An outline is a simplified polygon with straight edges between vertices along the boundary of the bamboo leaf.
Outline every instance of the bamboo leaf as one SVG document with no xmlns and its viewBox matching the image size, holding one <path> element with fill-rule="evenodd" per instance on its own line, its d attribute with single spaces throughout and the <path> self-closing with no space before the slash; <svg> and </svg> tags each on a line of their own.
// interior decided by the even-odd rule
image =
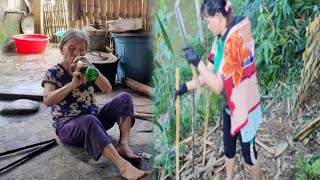
<svg viewBox="0 0 320 180">
<path fill-rule="evenodd" d="M 160 130 L 162 132 L 163 132 L 163 128 L 160 123 L 156 120 L 152 121 Z"/>
<path fill-rule="evenodd" d="M 171 43 L 169 39 L 166 31 L 163 25 L 163 24 L 160 19 L 158 15 L 159 14 L 156 14 L 157 18 L 158 21 L 160 26 L 163 37 L 167 46 L 172 53 L 173 55 L 173 51 Z"/>
<path fill-rule="evenodd" d="M 159 0 L 159 3 L 160 9 L 163 15 L 164 13 L 164 0 Z"/>
</svg>

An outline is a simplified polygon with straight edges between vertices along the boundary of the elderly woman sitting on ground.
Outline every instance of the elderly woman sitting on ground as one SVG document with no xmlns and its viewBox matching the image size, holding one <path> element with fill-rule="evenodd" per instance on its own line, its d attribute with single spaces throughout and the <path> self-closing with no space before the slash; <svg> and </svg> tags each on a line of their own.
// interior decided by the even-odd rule
<svg viewBox="0 0 320 180">
<path fill-rule="evenodd" d="M 110 93 L 112 88 L 107 78 L 99 73 L 98 77 L 93 81 L 86 81 L 80 70 L 88 66 L 84 64 L 77 66 L 77 61 L 85 56 L 87 49 L 89 38 L 84 31 L 73 29 L 69 29 L 64 35 L 59 47 L 60 51 L 63 56 L 63 61 L 47 70 L 42 85 L 44 87 L 43 100 L 46 106 L 51 106 L 51 110 L 53 118 L 53 125 L 60 140 L 65 144 L 83 146 L 88 154 L 97 161 L 101 155 L 110 160 L 118 167 L 122 176 L 128 179 L 138 179 L 147 175 L 147 172 L 137 169 L 130 163 L 126 159 L 140 160 L 140 157 L 134 154 L 128 145 L 130 130 L 135 122 L 133 104 L 130 94 L 126 93 L 121 93 L 114 98 L 100 109 L 95 103 L 94 84 L 104 93 Z M 112 127 L 116 122 L 119 125 L 120 133 L 119 143 L 117 148 L 114 147 L 106 131 Z"/>
</svg>

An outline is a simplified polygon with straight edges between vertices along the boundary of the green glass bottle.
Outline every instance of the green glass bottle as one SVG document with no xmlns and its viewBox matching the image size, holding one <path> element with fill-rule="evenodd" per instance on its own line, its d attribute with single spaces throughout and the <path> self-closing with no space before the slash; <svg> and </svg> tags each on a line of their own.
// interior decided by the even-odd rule
<svg viewBox="0 0 320 180">
<path fill-rule="evenodd" d="M 86 60 L 81 59 L 78 61 L 78 65 L 80 65 L 84 64 L 88 65 L 88 67 L 81 70 L 81 71 L 83 74 L 86 80 L 90 81 L 94 81 L 99 75 L 99 71 L 93 64 L 89 64 Z"/>
</svg>

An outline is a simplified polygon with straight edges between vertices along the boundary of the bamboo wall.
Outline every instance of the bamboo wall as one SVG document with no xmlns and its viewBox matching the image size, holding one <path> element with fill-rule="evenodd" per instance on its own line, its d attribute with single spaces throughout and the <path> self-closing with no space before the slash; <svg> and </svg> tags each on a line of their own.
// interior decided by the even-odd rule
<svg viewBox="0 0 320 180">
<path fill-rule="evenodd" d="M 310 106 L 320 101 L 320 44 L 320 14 L 306 27 L 306 39 L 307 39 L 305 52 L 303 54 L 304 65 L 301 74 L 301 85 L 299 91 L 300 100 L 300 104 L 302 105 L 306 104 Z"/>
<path fill-rule="evenodd" d="M 125 19 L 130 18 L 143 17 L 143 30 L 151 30 L 150 20 L 149 15 L 149 8 L 150 0 L 79 0 L 81 4 L 81 8 L 84 15 L 84 19 L 77 21 L 72 21 L 72 0 L 67 0 L 67 20 L 68 28 L 77 28 L 82 29 L 83 26 L 87 25 L 91 25 L 97 23 L 103 27 L 101 28 L 107 28 L 107 20 L 115 20 L 120 17 Z"/>
<path fill-rule="evenodd" d="M 53 42 L 57 42 L 57 40 L 55 34 L 55 33 L 59 31 L 63 31 L 67 29 L 66 12 L 67 12 L 65 6 L 65 0 L 56 0 L 55 4 L 54 5 L 50 3 L 45 3 L 43 6 L 43 13 L 44 33 L 48 36 L 50 37 L 50 41 Z"/>
</svg>

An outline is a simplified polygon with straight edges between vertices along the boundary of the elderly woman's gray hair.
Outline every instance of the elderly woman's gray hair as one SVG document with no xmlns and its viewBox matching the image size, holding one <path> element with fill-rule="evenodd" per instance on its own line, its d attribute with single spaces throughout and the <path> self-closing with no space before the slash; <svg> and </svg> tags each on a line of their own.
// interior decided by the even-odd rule
<svg viewBox="0 0 320 180">
<path fill-rule="evenodd" d="M 64 34 L 60 43 L 60 46 L 62 46 L 71 38 L 78 38 L 82 39 L 85 43 L 86 45 L 86 49 L 88 49 L 89 40 L 89 36 L 83 31 L 78 29 L 70 29 L 68 30 L 67 30 Z"/>
</svg>

